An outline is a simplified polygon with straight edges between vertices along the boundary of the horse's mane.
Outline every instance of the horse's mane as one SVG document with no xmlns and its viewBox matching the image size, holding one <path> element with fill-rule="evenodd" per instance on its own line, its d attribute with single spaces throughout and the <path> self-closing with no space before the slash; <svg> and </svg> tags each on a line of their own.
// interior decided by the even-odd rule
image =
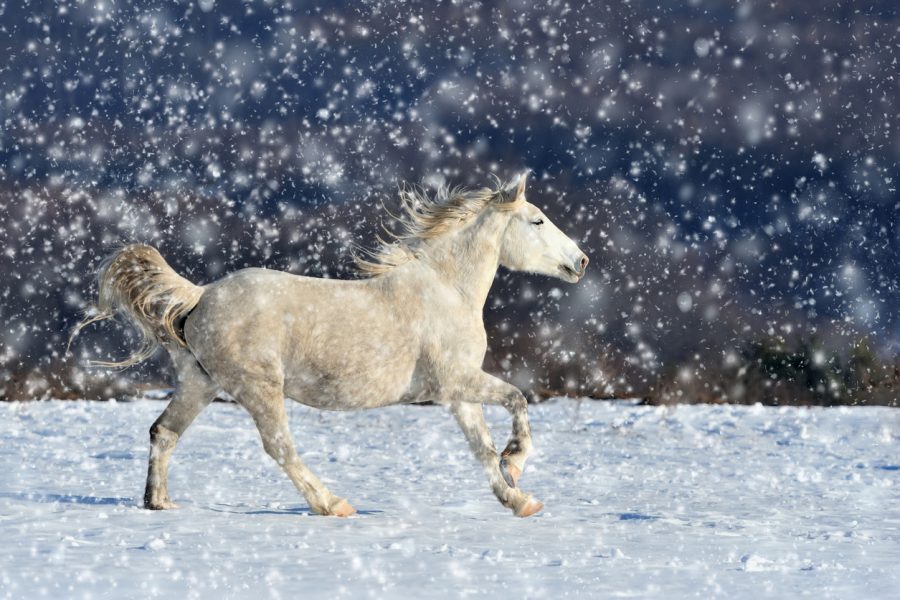
<svg viewBox="0 0 900 600">
<path fill-rule="evenodd" d="M 433 239 L 459 228 L 470 222 L 489 206 L 500 211 L 514 210 L 519 204 L 516 195 L 517 180 L 504 183 L 497 179 L 495 188 L 486 187 L 472 190 L 461 186 L 440 185 L 431 197 L 422 185 L 401 184 L 399 192 L 401 214 L 395 215 L 384 206 L 385 211 L 397 222 L 400 231 L 395 231 L 382 225 L 387 237 L 377 236 L 378 246 L 373 250 L 363 250 L 354 256 L 357 268 L 364 275 L 372 277 L 381 275 L 416 258 L 415 246 L 422 240 Z"/>
</svg>

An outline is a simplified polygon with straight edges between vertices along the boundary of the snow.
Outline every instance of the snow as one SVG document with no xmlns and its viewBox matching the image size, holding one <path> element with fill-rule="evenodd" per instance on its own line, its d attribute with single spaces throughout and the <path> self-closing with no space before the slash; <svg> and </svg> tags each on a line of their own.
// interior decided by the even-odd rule
<svg viewBox="0 0 900 600">
<path fill-rule="evenodd" d="M 547 297 L 555 282 L 501 272 L 486 315 L 494 365 L 506 360 L 505 378 L 527 371 L 526 390 L 648 396 L 654 383 L 686 368 L 704 385 L 723 387 L 744 364 L 723 369 L 722 356 L 744 356 L 762 343 L 796 353 L 814 346 L 843 387 L 841 401 L 859 398 L 853 383 L 864 375 L 847 366 L 848 351 L 862 338 L 892 376 L 900 343 L 898 196 L 900 137 L 897 109 L 897 2 L 757 2 L 422 2 L 306 3 L 278 1 L 32 0 L 0 3 L 0 33 L 8 50 L 0 74 L 0 272 L 13 275 L 0 283 L 0 371 L 10 379 L 44 379 L 44 389 L 16 385 L 14 398 L 60 394 L 67 388 L 95 397 L 77 382 L 88 376 L 61 353 L 68 332 L 96 297 L 92 276 L 112 246 L 130 242 L 152 243 L 181 274 L 203 284 L 250 265 L 336 279 L 356 276 L 350 254 L 371 246 L 398 208 L 396 190 L 406 182 L 480 187 L 529 169 L 528 195 L 592 260 L 582 284 Z M 127 349 L 120 336 L 92 327 L 73 349 L 80 362 Z M 501 331 L 546 327 L 540 344 Z M 840 265 L 851 263 L 858 273 L 849 289 Z M 833 402 L 835 394 L 818 393 L 815 402 Z"/>
<path fill-rule="evenodd" d="M 872 598 L 894 597 L 900 586 L 900 412 L 885 408 L 764 408 L 760 406 L 712 406 L 644 407 L 624 402 L 608 403 L 561 400 L 530 407 L 537 450 L 522 479 L 523 487 L 546 503 L 545 511 L 529 520 L 515 519 L 495 501 L 448 412 L 440 407 L 397 407 L 357 413 L 325 413 L 290 404 L 291 426 L 305 460 L 336 493 L 346 496 L 361 512 L 347 521 L 310 515 L 304 501 L 262 450 L 249 417 L 236 405 L 213 403 L 188 432 L 173 457 L 169 489 L 180 510 L 154 513 L 138 508 L 146 468 L 147 430 L 164 405 L 160 402 L 102 403 L 72 402 L 0 403 L 0 531 L 0 598 L 79 597 L 405 597 L 483 596 L 524 597 L 585 597 Z M 510 425 L 503 410 L 486 410 L 498 443 L 504 443 Z"/>
</svg>

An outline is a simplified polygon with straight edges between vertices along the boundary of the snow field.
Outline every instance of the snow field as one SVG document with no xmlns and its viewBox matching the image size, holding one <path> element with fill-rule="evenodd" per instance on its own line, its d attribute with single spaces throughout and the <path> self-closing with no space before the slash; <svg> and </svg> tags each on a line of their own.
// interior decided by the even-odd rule
<svg viewBox="0 0 900 600">
<path fill-rule="evenodd" d="M 181 509 L 155 513 L 138 508 L 146 472 L 148 427 L 165 405 L 151 401 L 124 403 L 46 402 L 0 405 L 0 533 L 0 598 L 40 598 L 445 597 L 449 596 L 566 597 L 890 598 L 900 589 L 900 411 L 884 408 L 809 409 L 719 406 L 642 407 L 631 404 L 559 400 L 531 407 L 536 449 L 520 484 L 547 505 L 537 517 L 517 520 L 496 502 L 450 415 L 443 407 L 397 407 L 357 413 L 323 413 L 293 403 L 289 409 L 294 434 L 304 459 L 335 493 L 345 496 L 361 512 L 347 520 L 313 516 L 290 482 L 263 452 L 250 418 L 236 405 L 214 404 L 201 415 L 179 444 L 170 467 L 170 493 Z M 486 410 L 498 445 L 504 444 L 510 424 L 503 410 Z"/>
</svg>

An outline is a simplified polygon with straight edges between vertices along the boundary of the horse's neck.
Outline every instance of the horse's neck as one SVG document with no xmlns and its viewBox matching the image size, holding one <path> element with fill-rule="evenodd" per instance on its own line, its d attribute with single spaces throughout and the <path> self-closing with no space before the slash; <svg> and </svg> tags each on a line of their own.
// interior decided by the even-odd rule
<svg viewBox="0 0 900 600">
<path fill-rule="evenodd" d="M 457 290 L 467 304 L 480 313 L 483 308 L 499 266 L 500 240 L 508 220 L 504 215 L 491 211 L 491 213 L 479 216 L 477 220 L 469 226 L 444 238 L 435 240 L 423 247 L 420 260 L 429 265 L 443 282 Z"/>
</svg>

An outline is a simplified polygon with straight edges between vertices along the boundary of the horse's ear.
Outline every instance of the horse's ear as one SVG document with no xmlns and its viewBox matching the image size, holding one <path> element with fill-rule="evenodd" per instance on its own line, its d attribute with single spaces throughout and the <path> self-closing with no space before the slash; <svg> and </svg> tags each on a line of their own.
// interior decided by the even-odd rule
<svg viewBox="0 0 900 600">
<path fill-rule="evenodd" d="M 497 193 L 497 197 L 500 202 L 507 203 L 516 203 L 524 201 L 524 196 L 527 179 L 527 172 L 523 172 L 519 177 L 509 181 L 505 185 L 501 185 Z"/>
<path fill-rule="evenodd" d="M 525 189 L 527 180 L 527 170 L 519 176 L 518 183 L 515 194 L 515 200 L 517 201 L 524 198 Z"/>
</svg>

